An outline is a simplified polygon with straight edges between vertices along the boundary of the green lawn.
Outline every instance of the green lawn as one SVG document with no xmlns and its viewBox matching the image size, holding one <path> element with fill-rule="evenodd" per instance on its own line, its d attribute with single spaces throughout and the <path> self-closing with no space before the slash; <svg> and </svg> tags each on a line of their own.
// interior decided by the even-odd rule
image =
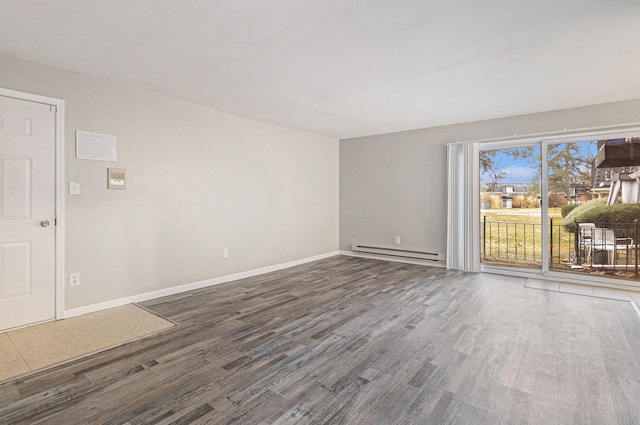
<svg viewBox="0 0 640 425">
<path fill-rule="evenodd" d="M 541 214 L 542 212 L 540 208 L 514 208 L 508 209 L 497 209 L 481 210 L 481 216 L 486 216 L 487 220 L 491 219 L 491 221 L 516 222 L 531 224 L 541 224 Z M 549 208 L 549 218 L 561 219 L 560 208 Z"/>
<path fill-rule="evenodd" d="M 483 256 L 483 262 L 492 263 L 499 263 L 516 264 L 524 266 L 535 266 L 540 264 L 542 255 L 541 208 L 513 208 L 511 209 L 498 209 L 482 210 L 481 215 L 481 248 Z M 549 213 L 549 218 L 555 221 L 553 228 L 553 241 L 554 262 L 561 262 L 567 259 L 572 248 L 571 244 L 573 240 L 572 235 L 557 225 L 561 219 L 560 208 L 550 208 Z"/>
<path fill-rule="evenodd" d="M 512 209 L 500 209 L 482 210 L 480 227 L 481 245 L 481 260 L 484 264 L 493 265 L 509 265 L 524 268 L 541 268 L 542 245 L 541 224 L 541 209 L 528 209 L 514 208 Z M 548 217 L 553 220 L 549 253 L 551 257 L 550 269 L 575 273 L 581 273 L 601 275 L 617 278 L 639 280 L 634 270 L 635 258 L 635 249 L 617 251 L 616 256 L 615 266 L 602 266 L 607 263 L 606 257 L 598 259 L 595 255 L 589 262 L 585 261 L 585 252 L 581 256 L 580 267 L 576 268 L 577 264 L 574 234 L 560 225 L 561 217 L 560 208 L 551 208 Z"/>
</svg>

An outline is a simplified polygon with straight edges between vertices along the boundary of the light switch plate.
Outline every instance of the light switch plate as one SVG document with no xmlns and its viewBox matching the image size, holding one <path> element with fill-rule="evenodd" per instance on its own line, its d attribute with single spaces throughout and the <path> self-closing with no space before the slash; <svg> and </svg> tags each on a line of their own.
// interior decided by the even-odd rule
<svg viewBox="0 0 640 425">
<path fill-rule="evenodd" d="M 78 182 L 69 182 L 69 194 L 72 195 L 79 195 L 80 193 L 80 183 Z"/>
</svg>

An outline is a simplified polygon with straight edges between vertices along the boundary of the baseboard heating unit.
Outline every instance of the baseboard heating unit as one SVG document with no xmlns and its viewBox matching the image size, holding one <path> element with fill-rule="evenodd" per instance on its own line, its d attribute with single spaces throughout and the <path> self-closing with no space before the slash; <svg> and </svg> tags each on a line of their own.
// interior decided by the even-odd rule
<svg viewBox="0 0 640 425">
<path fill-rule="evenodd" d="M 357 243 L 352 243 L 352 252 L 360 252 L 372 254 L 383 255 L 416 259 L 435 261 L 444 262 L 444 253 L 422 251 L 406 249 L 377 246 Z"/>
</svg>

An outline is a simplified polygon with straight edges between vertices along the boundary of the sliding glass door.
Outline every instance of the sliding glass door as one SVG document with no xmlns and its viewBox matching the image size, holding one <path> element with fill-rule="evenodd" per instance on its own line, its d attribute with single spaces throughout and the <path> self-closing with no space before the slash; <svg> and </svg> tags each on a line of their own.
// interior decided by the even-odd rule
<svg viewBox="0 0 640 425">
<path fill-rule="evenodd" d="M 635 282 L 639 280 L 639 242 L 640 230 L 638 224 L 640 217 L 640 137 L 635 133 L 621 133 L 577 140 L 567 140 L 551 141 L 547 143 L 547 176 L 549 195 L 549 210 L 555 207 L 560 209 L 561 216 L 549 223 L 549 271 L 554 272 L 578 274 L 583 279 L 621 279 Z"/>
<path fill-rule="evenodd" d="M 559 271 L 577 271 L 579 263 L 584 263 L 585 255 L 583 239 L 580 234 L 576 236 L 576 232 L 583 228 L 585 238 L 592 235 L 586 233 L 587 228 L 576 222 L 574 209 L 580 208 L 577 213 L 590 205 L 602 205 L 600 201 L 593 202 L 599 196 L 594 190 L 595 159 L 597 152 L 597 140 L 580 140 L 578 141 L 553 141 L 546 144 L 546 148 L 548 207 L 550 217 L 549 228 L 549 269 Z"/>
<path fill-rule="evenodd" d="M 595 133 L 590 135 L 523 142 L 485 143 L 480 146 L 479 159 L 479 216 L 480 262 L 484 268 L 508 268 L 540 274 L 580 275 L 581 280 L 623 279 L 634 283 L 640 281 L 640 132 L 632 131 L 617 133 Z"/>
<path fill-rule="evenodd" d="M 480 225 L 481 263 L 485 265 L 533 269 L 541 269 L 543 252 L 542 247 L 543 240 L 542 215 L 540 189 L 541 174 L 540 155 L 540 144 L 535 145 L 506 147 L 499 149 L 484 149 L 479 153 L 480 183 L 480 203 L 481 221 Z"/>
</svg>

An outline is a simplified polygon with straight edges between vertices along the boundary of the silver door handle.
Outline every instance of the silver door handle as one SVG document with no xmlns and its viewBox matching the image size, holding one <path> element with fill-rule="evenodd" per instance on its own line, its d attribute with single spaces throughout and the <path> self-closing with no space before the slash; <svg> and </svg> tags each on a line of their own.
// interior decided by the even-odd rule
<svg viewBox="0 0 640 425">
<path fill-rule="evenodd" d="M 47 220 L 45 219 L 41 221 L 40 224 L 43 227 L 48 227 L 50 226 L 50 222 Z"/>
</svg>

